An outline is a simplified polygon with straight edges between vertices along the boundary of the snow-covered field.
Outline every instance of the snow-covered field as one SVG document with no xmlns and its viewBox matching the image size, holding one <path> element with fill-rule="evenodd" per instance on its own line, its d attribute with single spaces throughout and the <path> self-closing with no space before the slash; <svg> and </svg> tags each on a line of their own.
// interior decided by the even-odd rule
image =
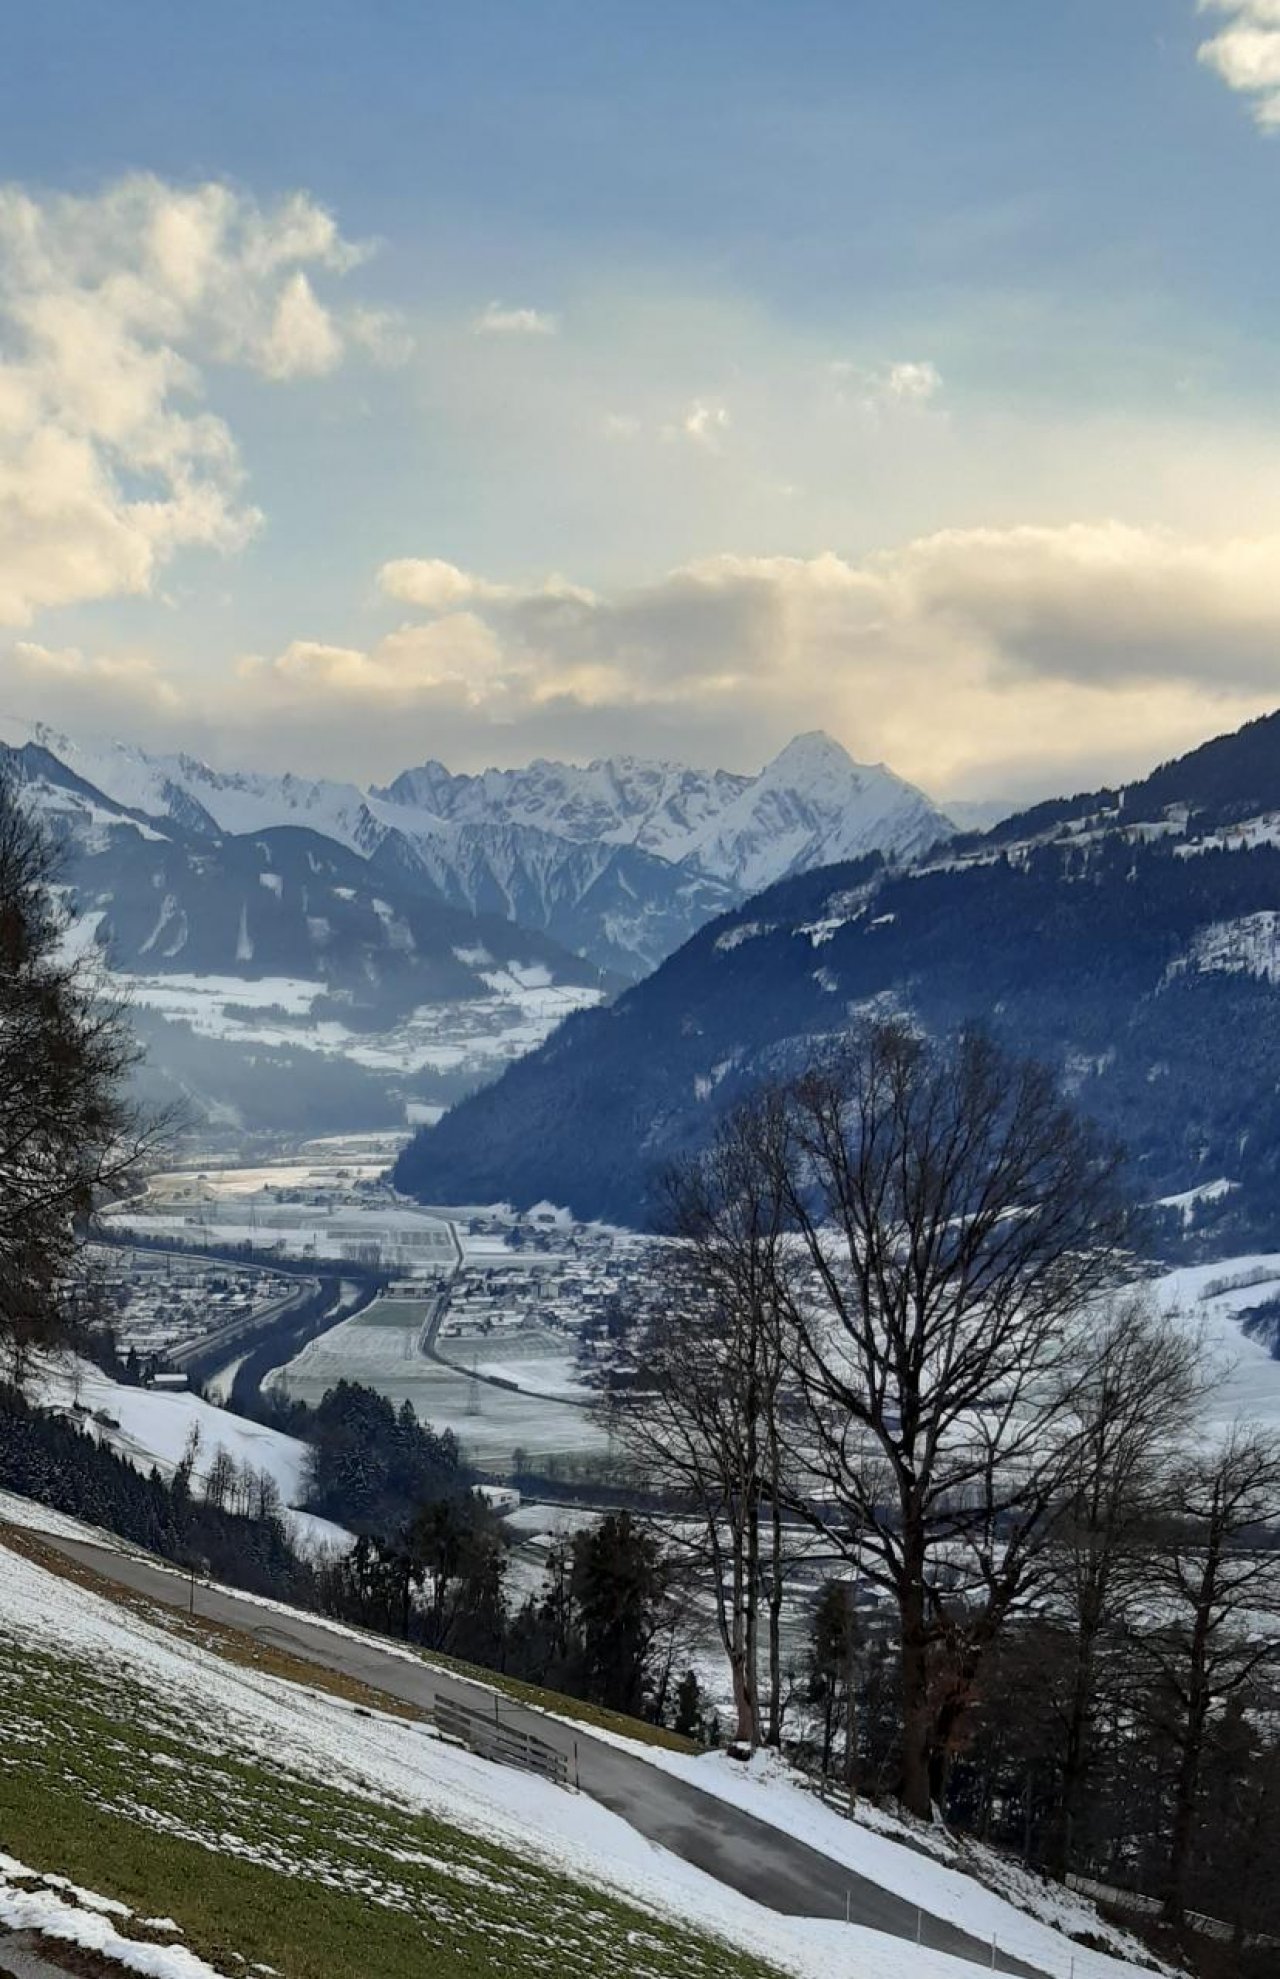
<svg viewBox="0 0 1280 1979">
<path fill-rule="evenodd" d="M 350 1546 L 352 1537 L 342 1527 L 295 1508 L 305 1494 L 306 1445 L 298 1440 L 214 1406 L 193 1393 L 172 1393 L 120 1384 L 80 1357 L 65 1356 L 41 1362 L 31 1384 L 35 1399 L 76 1418 L 84 1429 L 144 1470 L 156 1466 L 164 1476 L 171 1476 L 196 1437 L 193 1487 L 199 1492 L 220 1449 L 238 1465 L 270 1476 L 278 1487 L 296 1541 L 306 1546 Z"/>
<path fill-rule="evenodd" d="M 364 1383 L 399 1404 L 408 1399 L 421 1421 L 438 1431 L 452 1429 L 465 1453 L 486 1468 L 505 1469 L 517 1447 L 538 1458 L 598 1456 L 608 1450 L 607 1434 L 591 1412 L 549 1393 L 514 1392 L 474 1378 L 465 1368 L 465 1343 L 453 1342 L 449 1352 L 464 1365 L 447 1367 L 424 1356 L 419 1341 L 432 1307 L 428 1301 L 385 1300 L 318 1337 L 271 1379 L 271 1384 L 289 1396 L 313 1405 L 341 1379 Z"/>
<path fill-rule="evenodd" d="M 1239 1419 L 1280 1429 L 1280 1361 L 1273 1358 L 1267 1348 L 1243 1333 L 1240 1314 L 1280 1295 L 1280 1253 L 1246 1255 L 1174 1270 L 1152 1281 L 1151 1292 L 1159 1308 L 1204 1341 L 1203 1368 L 1217 1378 L 1200 1412 L 1205 1431 L 1220 1431 Z"/>
<path fill-rule="evenodd" d="M 203 1648 L 42 1569 L 0 1545 L 0 1635 L 17 1651 L 62 1662 L 81 1692 L 102 1688 L 138 1719 L 159 1804 L 147 1811 L 146 1782 L 133 1783 L 120 1813 L 220 1849 L 225 1809 L 199 1805 L 222 1755 L 260 1766 L 278 1783 L 293 1778 L 391 1808 L 429 1814 L 519 1857 L 635 1903 L 652 1915 L 715 1935 L 803 1979 L 960 1979 L 971 1966 L 859 1927 L 783 1917 L 754 1903 L 648 1841 L 597 1803 L 445 1745 L 425 1726 L 360 1710 L 339 1699 L 212 1658 Z M 1134 1968 L 1063 1937 L 1047 1920 L 1090 1933 L 1104 1929 L 1089 1905 L 1054 1892 L 1018 1888 L 1017 1899 L 1038 1904 L 1038 1920 L 958 1872 L 959 1852 L 940 1862 L 861 1822 L 849 1824 L 763 1764 L 747 1773 L 722 1759 L 683 1759 L 635 1746 L 640 1757 L 688 1774 L 696 1784 L 943 1915 L 1062 1979 L 1120 1979 Z M 178 1815 L 166 1812 L 162 1745 L 177 1734 L 189 1756 L 194 1781 Z M 242 1811 L 236 1853 L 293 1874 L 343 1882 L 341 1863 L 284 1862 L 263 1843 L 260 1858 Z M 198 1966 L 160 1963 L 139 1968 L 177 1979 Z M 23 1720 L 22 1689 L 3 1704 L 7 1714 Z M 53 1909 L 69 1895 L 50 1888 L 36 1897 Z M 367 1896 L 375 1905 L 394 1896 L 384 1885 Z M 13 1901 L 0 1879 L 0 1904 Z"/>
<path fill-rule="evenodd" d="M 488 996 L 419 1005 L 384 1032 L 354 1031 L 336 1019 L 312 1017 L 313 1006 L 330 992 L 319 980 L 278 977 L 259 978 L 173 973 L 129 973 L 118 976 L 118 985 L 134 1004 L 191 1027 L 198 1034 L 248 1045 L 256 1044 L 344 1057 L 371 1070 L 400 1076 L 425 1070 L 485 1074 L 536 1047 L 565 1016 L 602 1001 L 596 989 L 548 983 L 543 970 L 515 968 L 485 972 Z"/>
</svg>

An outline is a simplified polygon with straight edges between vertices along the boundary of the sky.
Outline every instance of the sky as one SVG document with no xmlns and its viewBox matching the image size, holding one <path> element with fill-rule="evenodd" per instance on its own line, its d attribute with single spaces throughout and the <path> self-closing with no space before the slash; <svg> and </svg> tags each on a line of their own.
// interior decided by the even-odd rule
<svg viewBox="0 0 1280 1979">
<path fill-rule="evenodd" d="M 1280 702 L 1280 0 L 645 0 L 297 0 L 176 7 L 166 0 L 13 0 L 0 76 L 0 711 L 236 765 L 380 781 L 432 756 L 458 768 L 628 753 L 754 770 L 798 731 L 825 727 L 861 761 L 884 761 L 940 797 L 1030 797 L 1133 775 Z"/>
</svg>

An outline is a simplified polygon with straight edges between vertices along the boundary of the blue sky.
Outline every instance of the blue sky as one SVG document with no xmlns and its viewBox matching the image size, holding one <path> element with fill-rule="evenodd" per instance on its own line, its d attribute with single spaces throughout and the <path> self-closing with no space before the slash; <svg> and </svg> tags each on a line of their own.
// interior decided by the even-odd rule
<svg viewBox="0 0 1280 1979">
<path fill-rule="evenodd" d="M 0 700 L 14 711 L 262 765 L 378 777 L 434 753 L 459 766 L 625 749 L 751 766 L 812 725 L 948 794 L 1042 791 L 1135 770 L 1280 699 L 1280 267 L 1270 245 L 1280 183 L 1280 4 L 1275 0 L 828 0 L 615 4 L 147 4 L 55 0 L 10 11 L 0 91 L 0 596 Z"/>
</svg>

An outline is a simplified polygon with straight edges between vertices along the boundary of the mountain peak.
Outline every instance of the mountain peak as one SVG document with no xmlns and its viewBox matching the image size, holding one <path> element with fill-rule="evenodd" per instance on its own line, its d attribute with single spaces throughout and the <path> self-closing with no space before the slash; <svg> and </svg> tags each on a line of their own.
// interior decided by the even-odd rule
<svg viewBox="0 0 1280 1979">
<path fill-rule="evenodd" d="M 789 776 L 811 776 L 814 772 L 839 771 L 847 774 L 858 767 L 850 753 L 839 741 L 823 730 L 817 729 L 796 734 L 766 765 L 762 774 L 771 776 L 782 769 Z"/>
</svg>

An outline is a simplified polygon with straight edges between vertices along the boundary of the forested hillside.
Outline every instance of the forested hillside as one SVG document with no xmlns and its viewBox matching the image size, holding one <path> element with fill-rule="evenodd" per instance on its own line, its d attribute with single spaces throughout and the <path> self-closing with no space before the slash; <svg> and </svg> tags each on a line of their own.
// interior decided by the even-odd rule
<svg viewBox="0 0 1280 1979">
<path fill-rule="evenodd" d="M 654 1175 L 672 1155 L 703 1140 L 716 1115 L 763 1074 L 784 1069 L 862 1016 L 898 1010 L 934 1032 L 980 1020 L 1004 1043 L 1053 1065 L 1084 1108 L 1128 1144 L 1134 1189 L 1147 1202 L 1225 1177 L 1240 1185 L 1213 1206 L 1224 1236 L 1273 1237 L 1280 1229 L 1275 1181 L 1280 1168 L 1280 851 L 1266 803 L 1280 779 L 1280 725 L 1274 717 L 1203 751 L 1129 792 L 1055 804 L 920 867 L 900 870 L 876 858 L 787 880 L 702 932 L 651 978 L 605 1009 L 573 1017 L 536 1053 L 419 1137 L 400 1162 L 399 1183 L 428 1200 L 558 1200 L 580 1213 L 642 1222 L 651 1212 Z M 1232 746 L 1241 750 L 1249 821 L 1225 812 L 1216 793 Z"/>
</svg>

